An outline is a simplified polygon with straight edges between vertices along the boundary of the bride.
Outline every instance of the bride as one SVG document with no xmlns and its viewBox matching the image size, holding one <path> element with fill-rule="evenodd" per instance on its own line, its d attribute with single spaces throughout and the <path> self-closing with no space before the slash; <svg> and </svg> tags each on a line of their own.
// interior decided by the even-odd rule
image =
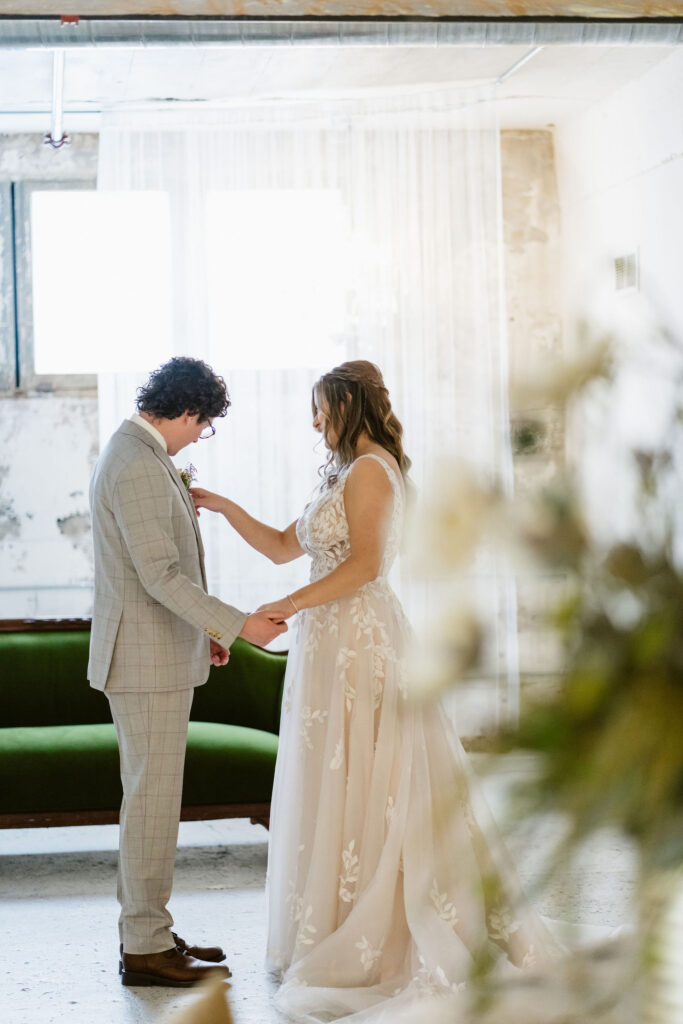
<svg viewBox="0 0 683 1024">
<path fill-rule="evenodd" d="M 462 747 L 439 704 L 421 705 L 410 699 L 406 684 L 406 655 L 412 632 L 387 576 L 401 545 L 409 461 L 402 448 L 402 427 L 393 412 L 380 370 L 368 361 L 348 361 L 320 378 L 313 390 L 313 422 L 329 450 L 321 487 L 298 520 L 281 531 L 256 521 L 233 501 L 194 487 L 195 506 L 220 512 L 248 543 L 278 564 L 309 554 L 311 561 L 310 584 L 262 608 L 297 618 L 297 634 L 288 658 L 272 807 L 268 876 L 268 965 L 283 978 L 275 1006 L 299 1021 L 328 1021 L 352 1014 L 354 1023 L 423 995 L 462 989 L 473 966 L 500 950 L 518 968 L 539 965 L 558 955 L 559 947 L 521 892 L 516 872 L 490 818 Z"/>
</svg>

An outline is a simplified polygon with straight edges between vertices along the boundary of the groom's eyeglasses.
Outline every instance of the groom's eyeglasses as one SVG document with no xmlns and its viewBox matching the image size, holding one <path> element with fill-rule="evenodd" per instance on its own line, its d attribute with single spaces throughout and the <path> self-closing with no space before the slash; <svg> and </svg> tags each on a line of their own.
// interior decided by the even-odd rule
<svg viewBox="0 0 683 1024">
<path fill-rule="evenodd" d="M 199 436 L 199 439 L 207 439 L 213 436 L 216 431 L 215 427 L 211 423 L 205 428 L 203 429 Z"/>
</svg>

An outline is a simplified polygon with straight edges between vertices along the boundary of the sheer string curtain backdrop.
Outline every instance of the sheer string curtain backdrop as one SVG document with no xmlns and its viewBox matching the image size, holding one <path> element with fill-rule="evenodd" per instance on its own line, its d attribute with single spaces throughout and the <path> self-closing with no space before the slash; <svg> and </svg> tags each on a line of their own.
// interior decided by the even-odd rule
<svg viewBox="0 0 683 1024">
<path fill-rule="evenodd" d="M 98 186 L 101 191 L 162 192 L 168 197 L 172 318 L 167 355 L 184 354 L 206 359 L 227 380 L 233 404 L 214 439 L 180 453 L 176 464 L 195 463 L 201 485 L 228 495 L 264 521 L 283 526 L 297 516 L 318 482 L 317 469 L 326 456 L 311 427 L 310 390 L 319 373 L 348 358 L 369 358 L 381 366 L 414 463 L 412 475 L 420 494 L 431 485 L 444 458 L 465 456 L 489 479 L 511 486 L 511 459 L 507 431 L 507 354 L 503 303 L 499 139 L 492 85 L 478 82 L 444 90 L 427 89 L 272 102 L 203 110 L 112 110 L 102 118 Z M 485 606 L 494 625 L 487 669 L 489 685 L 463 694 L 456 723 L 461 732 L 478 731 L 484 718 L 514 713 L 517 697 L 515 592 L 490 553 L 484 553 L 470 578 L 473 600 Z M 211 592 L 247 610 L 301 585 L 309 568 L 303 560 L 277 568 L 250 550 L 220 518 L 204 512 L 202 522 Z M 103 442 L 132 409 L 135 387 L 151 368 L 140 366 L 140 373 L 103 374 L 100 378 L 100 429 Z M 403 581 L 398 585 L 418 628 L 444 600 L 438 580 L 421 592 Z"/>
</svg>

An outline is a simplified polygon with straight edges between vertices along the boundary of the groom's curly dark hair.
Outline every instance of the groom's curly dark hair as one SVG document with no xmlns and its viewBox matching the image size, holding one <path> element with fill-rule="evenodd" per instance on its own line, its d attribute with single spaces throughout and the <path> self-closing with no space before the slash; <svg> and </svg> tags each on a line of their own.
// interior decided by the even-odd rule
<svg viewBox="0 0 683 1024">
<path fill-rule="evenodd" d="M 224 379 L 214 373 L 210 366 L 201 360 L 188 357 L 175 357 L 152 372 L 146 384 L 137 388 L 137 412 L 145 412 L 156 418 L 174 419 L 186 413 L 199 416 L 199 422 L 225 416 L 231 403 Z"/>
</svg>

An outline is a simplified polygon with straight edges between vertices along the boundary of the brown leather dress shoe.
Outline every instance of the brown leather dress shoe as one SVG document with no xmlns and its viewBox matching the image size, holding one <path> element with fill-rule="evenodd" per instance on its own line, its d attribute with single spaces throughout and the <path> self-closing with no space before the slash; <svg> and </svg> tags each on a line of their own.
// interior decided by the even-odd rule
<svg viewBox="0 0 683 1024">
<path fill-rule="evenodd" d="M 181 952 L 202 961 L 220 963 L 226 959 L 226 955 L 220 947 L 201 947 L 188 945 L 182 938 L 175 933 L 171 933 L 176 944 L 176 948 Z"/>
<path fill-rule="evenodd" d="M 122 984 L 129 986 L 153 986 L 190 987 L 208 978 L 227 978 L 231 976 L 228 968 L 223 966 L 205 966 L 195 959 L 174 947 L 161 953 L 137 955 L 123 952 L 120 968 Z"/>
</svg>

